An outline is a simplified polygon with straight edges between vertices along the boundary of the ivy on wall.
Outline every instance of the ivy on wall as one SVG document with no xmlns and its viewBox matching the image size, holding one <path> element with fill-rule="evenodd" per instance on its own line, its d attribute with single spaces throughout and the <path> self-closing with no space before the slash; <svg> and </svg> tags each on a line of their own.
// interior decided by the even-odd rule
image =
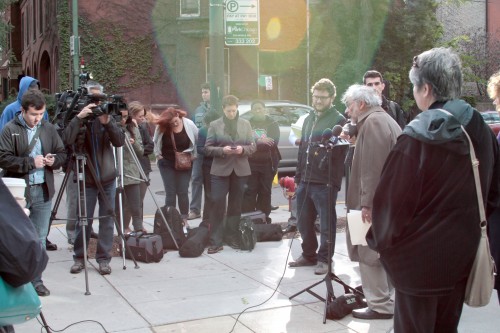
<svg viewBox="0 0 500 333">
<path fill-rule="evenodd" d="M 154 66 L 154 57 L 153 47 L 154 43 L 153 36 L 149 34 L 141 36 L 127 36 L 125 33 L 126 28 L 106 21 L 100 21 L 93 23 L 89 23 L 84 18 L 80 18 L 81 36 L 81 52 L 84 57 L 87 69 L 93 75 L 94 79 L 103 85 L 108 92 L 113 93 L 121 92 L 157 82 L 161 81 L 164 72 L 160 66 Z"/>
<path fill-rule="evenodd" d="M 71 72 L 71 61 L 69 39 L 70 41 L 72 20 L 69 5 L 69 1 L 65 0 L 57 0 L 57 22 L 59 37 L 59 56 L 58 72 L 59 91 L 70 89 L 72 87 Z"/>
<path fill-rule="evenodd" d="M 99 21 L 92 22 L 82 15 L 79 18 L 80 54 L 84 59 L 87 72 L 92 73 L 93 79 L 103 85 L 107 93 L 121 93 L 135 88 L 162 81 L 163 75 L 162 65 L 154 66 L 154 39 L 152 33 L 141 36 L 126 36 L 127 28 L 104 19 Z M 60 45 L 59 80 L 61 90 L 69 89 L 72 85 L 71 73 L 72 69 L 72 61 L 68 42 L 71 34 L 72 19 L 68 0 L 58 0 L 58 26 L 60 38 Z"/>
</svg>

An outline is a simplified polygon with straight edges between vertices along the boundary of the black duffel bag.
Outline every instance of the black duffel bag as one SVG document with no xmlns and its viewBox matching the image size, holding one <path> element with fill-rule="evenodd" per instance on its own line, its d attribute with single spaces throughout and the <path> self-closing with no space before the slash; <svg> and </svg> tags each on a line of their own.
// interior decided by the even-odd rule
<svg viewBox="0 0 500 333">
<path fill-rule="evenodd" d="M 209 241 L 210 226 L 208 223 L 202 222 L 199 227 L 189 230 L 187 239 L 182 245 L 179 250 L 179 255 L 182 257 L 187 257 L 191 258 L 198 257 L 202 254 Z"/>
<path fill-rule="evenodd" d="M 256 235 L 257 241 L 258 242 L 277 241 L 281 241 L 283 236 L 283 232 L 280 225 L 278 224 L 254 224 L 254 230 Z"/>
</svg>

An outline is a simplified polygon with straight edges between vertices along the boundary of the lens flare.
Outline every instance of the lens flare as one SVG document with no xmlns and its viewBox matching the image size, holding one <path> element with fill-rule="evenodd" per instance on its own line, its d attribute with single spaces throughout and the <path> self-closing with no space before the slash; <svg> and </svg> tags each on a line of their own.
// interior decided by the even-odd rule
<svg viewBox="0 0 500 333">
<path fill-rule="evenodd" d="M 278 38 L 280 36 L 281 32 L 281 22 L 279 18 L 278 17 L 274 17 L 269 20 L 269 21 L 266 28 L 267 38 L 270 40 L 274 40 Z"/>
</svg>

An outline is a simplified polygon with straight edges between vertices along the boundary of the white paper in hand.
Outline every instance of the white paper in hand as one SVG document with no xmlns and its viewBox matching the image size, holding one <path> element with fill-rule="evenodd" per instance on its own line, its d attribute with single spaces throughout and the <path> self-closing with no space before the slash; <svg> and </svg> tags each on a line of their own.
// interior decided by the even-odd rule
<svg viewBox="0 0 500 333">
<path fill-rule="evenodd" d="M 367 246 L 366 237 L 367 232 L 372 224 L 370 223 L 364 223 L 362 220 L 361 210 L 350 210 L 347 214 L 347 218 L 350 237 L 352 245 L 360 245 Z"/>
</svg>

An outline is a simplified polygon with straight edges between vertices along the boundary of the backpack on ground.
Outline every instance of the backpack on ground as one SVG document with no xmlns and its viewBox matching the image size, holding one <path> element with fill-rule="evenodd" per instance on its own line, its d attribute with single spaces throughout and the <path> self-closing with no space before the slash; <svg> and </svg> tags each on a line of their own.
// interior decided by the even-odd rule
<svg viewBox="0 0 500 333">
<path fill-rule="evenodd" d="M 238 233 L 240 244 L 240 249 L 247 251 L 252 251 L 254 248 L 257 241 L 256 234 L 254 228 L 254 223 L 250 218 L 246 217 L 241 219 L 239 224 Z"/>
<path fill-rule="evenodd" d="M 162 206 L 161 210 L 170 228 L 179 248 L 183 245 L 186 240 L 183 229 L 183 220 L 179 212 L 175 207 L 167 206 Z M 178 250 L 166 225 L 163 219 L 159 210 L 157 210 L 154 220 L 154 228 L 153 230 L 154 234 L 160 235 L 162 239 L 163 245 L 163 249 L 169 249 Z"/>
</svg>

